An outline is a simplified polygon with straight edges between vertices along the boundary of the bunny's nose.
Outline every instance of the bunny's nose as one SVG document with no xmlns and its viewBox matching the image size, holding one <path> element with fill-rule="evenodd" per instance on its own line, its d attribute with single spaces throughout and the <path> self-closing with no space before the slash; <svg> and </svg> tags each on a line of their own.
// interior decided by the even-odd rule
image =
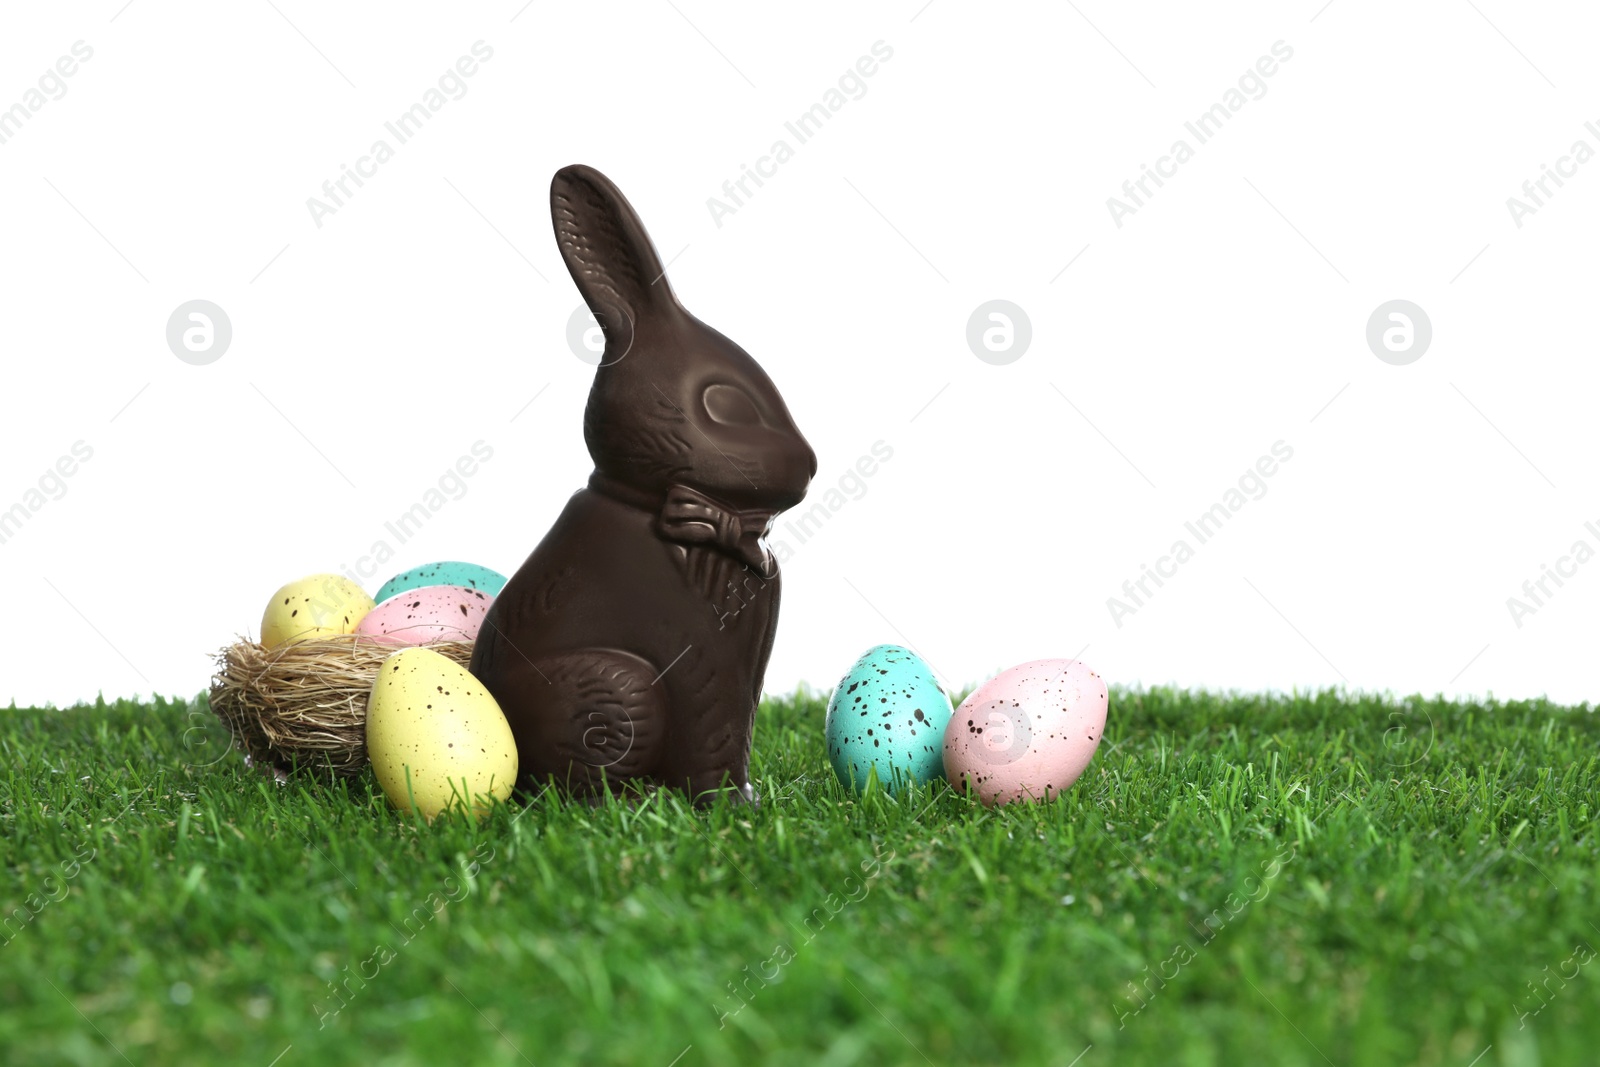
<svg viewBox="0 0 1600 1067">
<path fill-rule="evenodd" d="M 814 451 L 808 447 L 807 451 L 809 458 L 809 477 L 814 478 L 818 469 L 818 462 Z"/>
</svg>

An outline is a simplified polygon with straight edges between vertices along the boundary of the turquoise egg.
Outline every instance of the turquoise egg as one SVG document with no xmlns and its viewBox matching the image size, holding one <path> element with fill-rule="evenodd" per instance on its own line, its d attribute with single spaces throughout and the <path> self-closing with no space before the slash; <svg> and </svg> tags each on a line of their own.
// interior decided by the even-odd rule
<svg viewBox="0 0 1600 1067">
<path fill-rule="evenodd" d="M 951 703 L 925 662 L 913 652 L 895 645 L 879 645 L 866 652 L 842 679 L 830 698 L 825 723 L 825 736 L 830 762 L 841 782 L 857 792 L 864 791 L 871 770 L 875 769 L 879 782 L 892 793 L 909 782 L 943 780 L 943 732 L 953 712 Z"/>
<path fill-rule="evenodd" d="M 508 581 L 504 576 L 490 569 L 474 564 L 456 561 L 446 561 L 424 565 L 395 576 L 383 584 L 374 599 L 380 604 L 398 594 L 417 588 L 443 585 L 458 586 L 480 591 L 492 597 L 498 595 Z"/>
</svg>

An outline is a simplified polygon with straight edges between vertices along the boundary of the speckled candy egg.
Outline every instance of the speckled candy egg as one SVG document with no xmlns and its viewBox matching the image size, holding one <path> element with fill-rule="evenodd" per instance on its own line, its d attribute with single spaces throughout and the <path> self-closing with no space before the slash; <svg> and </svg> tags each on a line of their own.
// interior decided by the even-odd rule
<svg viewBox="0 0 1600 1067">
<path fill-rule="evenodd" d="M 1101 740 L 1108 708 L 1108 691 L 1102 678 L 1079 660 L 1041 659 L 1010 668 L 982 685 L 963 701 L 950 720 L 943 739 L 943 768 L 952 785 L 974 791 L 986 806 L 1021 800 L 1050 800 L 1071 786 L 1085 770 Z"/>
<path fill-rule="evenodd" d="M 354 632 L 391 645 L 422 645 L 442 641 L 474 641 L 494 597 L 479 590 L 447 585 L 417 588 L 379 604 L 364 617 Z"/>
<path fill-rule="evenodd" d="M 418 811 L 430 821 L 441 812 L 456 806 L 480 816 L 494 801 L 509 798 L 518 772 L 517 748 L 510 727 L 493 695 L 465 668 L 430 648 L 407 648 L 386 658 L 379 669 L 369 696 L 365 728 L 367 751 L 380 786 L 395 808 Z"/>
<path fill-rule="evenodd" d="M 274 594 L 263 614 L 259 642 L 268 649 L 292 641 L 321 638 L 353 632 L 375 605 L 373 601 L 355 582 L 336 574 L 316 574 L 285 585 Z"/>
<path fill-rule="evenodd" d="M 395 576 L 381 586 L 375 598 L 380 605 L 389 599 L 409 590 L 433 586 L 459 586 L 480 591 L 491 597 L 497 596 L 506 584 L 506 577 L 485 567 L 470 563 L 455 561 L 445 561 L 424 565 Z"/>
<path fill-rule="evenodd" d="M 825 721 L 825 737 L 830 761 L 841 782 L 859 792 L 865 789 L 871 770 L 875 768 L 878 779 L 891 793 L 907 782 L 928 782 L 942 777 L 941 741 L 952 705 L 925 662 L 912 651 L 893 645 L 879 645 L 864 654 L 839 683 L 830 700 Z"/>
</svg>

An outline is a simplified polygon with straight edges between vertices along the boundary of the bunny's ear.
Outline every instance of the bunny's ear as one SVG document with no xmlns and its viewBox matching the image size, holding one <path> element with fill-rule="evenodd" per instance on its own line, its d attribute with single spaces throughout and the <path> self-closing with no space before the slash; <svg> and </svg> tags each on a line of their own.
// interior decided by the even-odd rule
<svg viewBox="0 0 1600 1067">
<path fill-rule="evenodd" d="M 608 345 L 631 345 L 634 324 L 652 314 L 677 305 L 664 274 L 664 268 L 638 216 L 617 187 L 599 171 L 581 164 L 559 169 L 551 183 L 551 210 L 558 246 L 578 289 L 606 333 Z"/>
</svg>

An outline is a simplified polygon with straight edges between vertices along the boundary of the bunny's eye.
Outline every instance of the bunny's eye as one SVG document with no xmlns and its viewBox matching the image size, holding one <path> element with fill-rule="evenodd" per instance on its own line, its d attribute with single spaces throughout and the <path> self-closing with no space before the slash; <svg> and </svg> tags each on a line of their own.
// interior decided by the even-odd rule
<svg viewBox="0 0 1600 1067">
<path fill-rule="evenodd" d="M 703 404 L 711 418 L 720 423 L 735 425 L 755 425 L 761 423 L 760 415 L 753 402 L 745 393 L 733 386 L 722 384 L 713 384 L 706 388 L 703 395 Z"/>
</svg>

